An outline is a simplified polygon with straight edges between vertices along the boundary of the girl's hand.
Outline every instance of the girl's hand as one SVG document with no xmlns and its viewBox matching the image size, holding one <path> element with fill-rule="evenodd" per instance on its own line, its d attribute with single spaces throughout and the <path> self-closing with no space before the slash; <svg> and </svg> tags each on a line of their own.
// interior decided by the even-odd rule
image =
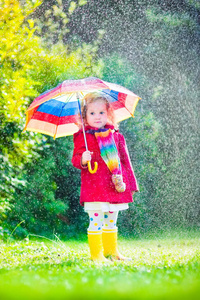
<svg viewBox="0 0 200 300">
<path fill-rule="evenodd" d="M 131 192 L 132 196 L 134 195 L 135 191 L 133 191 Z"/>
<path fill-rule="evenodd" d="M 86 165 L 89 160 L 90 162 L 92 157 L 91 156 L 93 153 L 94 152 L 86 151 L 84 152 L 83 152 L 81 160 L 82 165 Z"/>
</svg>

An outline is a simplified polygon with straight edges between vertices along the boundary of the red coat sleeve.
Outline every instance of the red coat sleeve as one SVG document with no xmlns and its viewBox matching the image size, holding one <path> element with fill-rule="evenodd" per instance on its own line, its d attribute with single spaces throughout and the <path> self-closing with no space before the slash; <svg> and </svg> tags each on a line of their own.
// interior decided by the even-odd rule
<svg viewBox="0 0 200 300">
<path fill-rule="evenodd" d="M 72 161 L 73 166 L 79 169 L 88 168 L 81 165 L 81 160 L 83 152 L 86 151 L 86 147 L 85 146 L 83 134 L 78 132 L 79 133 L 75 133 L 73 137 L 74 147 L 74 149 L 72 158 L 71 162 Z"/>
<path fill-rule="evenodd" d="M 123 165 L 125 168 L 127 172 L 128 179 L 130 184 L 131 190 L 134 191 L 138 192 L 139 190 L 139 189 L 135 175 L 133 169 L 129 155 L 129 154 L 125 139 L 123 135 L 119 133 L 119 152 L 120 160 Z"/>
</svg>

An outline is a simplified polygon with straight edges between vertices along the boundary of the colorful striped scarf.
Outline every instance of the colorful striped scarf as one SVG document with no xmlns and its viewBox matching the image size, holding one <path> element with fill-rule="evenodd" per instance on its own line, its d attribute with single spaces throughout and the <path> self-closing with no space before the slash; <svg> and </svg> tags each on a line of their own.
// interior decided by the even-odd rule
<svg viewBox="0 0 200 300">
<path fill-rule="evenodd" d="M 104 131 L 95 132 L 95 136 L 97 140 L 100 150 L 102 159 L 103 159 L 111 173 L 114 174 L 122 174 L 121 169 L 120 160 L 118 154 L 117 148 L 115 142 L 112 131 L 111 129 L 106 129 L 108 130 Z"/>
</svg>

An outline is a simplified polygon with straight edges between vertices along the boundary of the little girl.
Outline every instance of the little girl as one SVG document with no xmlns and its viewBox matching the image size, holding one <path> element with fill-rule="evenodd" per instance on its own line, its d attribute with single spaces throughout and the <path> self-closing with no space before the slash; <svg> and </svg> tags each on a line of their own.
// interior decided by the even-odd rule
<svg viewBox="0 0 200 300">
<path fill-rule="evenodd" d="M 106 257 L 119 260 L 130 260 L 119 253 L 117 246 L 117 219 L 119 210 L 123 210 L 128 209 L 128 203 L 132 202 L 132 195 L 139 190 L 132 166 L 130 160 L 125 140 L 122 134 L 120 134 L 114 120 L 114 113 L 107 98 L 100 93 L 90 93 L 85 96 L 84 106 L 82 104 L 82 117 L 84 122 L 87 141 L 89 151 L 86 151 L 83 132 L 81 128 L 74 136 L 74 148 L 72 160 L 73 166 L 81 170 L 81 183 L 80 204 L 84 206 L 84 210 L 88 213 L 90 222 L 88 230 L 88 238 L 91 256 L 91 259 L 95 261 L 107 261 Z M 93 168 L 95 160 L 98 164 L 98 168 L 95 174 L 91 174 L 88 169 L 87 164 L 90 161 Z"/>
</svg>

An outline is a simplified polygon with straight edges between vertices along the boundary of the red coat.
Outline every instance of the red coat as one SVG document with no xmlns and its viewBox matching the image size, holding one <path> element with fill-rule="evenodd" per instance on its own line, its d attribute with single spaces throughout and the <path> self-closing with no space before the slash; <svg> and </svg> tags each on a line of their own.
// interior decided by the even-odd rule
<svg viewBox="0 0 200 300">
<path fill-rule="evenodd" d="M 88 171 L 87 166 L 86 168 L 82 167 L 81 162 L 81 158 L 84 151 L 86 151 L 83 133 L 81 129 L 78 132 L 74 134 L 74 149 L 73 153 L 72 162 L 73 166 L 81 170 L 81 184 L 80 203 L 83 207 L 84 202 L 107 202 L 115 204 L 118 203 L 128 203 L 133 201 L 131 192 L 139 190 L 129 156 L 128 151 L 125 140 L 122 134 L 117 131 L 113 133 L 121 164 L 122 171 L 123 181 L 126 185 L 126 190 L 121 193 L 117 192 L 111 178 L 112 175 L 104 161 L 101 156 L 100 150 L 96 139 L 94 134 L 90 133 L 86 133 L 87 142 L 89 151 L 93 152 L 92 156 L 91 165 L 94 169 L 94 161 L 98 161 L 98 168 L 96 173 L 92 174 Z M 88 125 L 84 130 L 95 129 L 89 126 Z M 104 127 L 113 129 L 114 127 L 110 125 L 107 125 Z"/>
</svg>

